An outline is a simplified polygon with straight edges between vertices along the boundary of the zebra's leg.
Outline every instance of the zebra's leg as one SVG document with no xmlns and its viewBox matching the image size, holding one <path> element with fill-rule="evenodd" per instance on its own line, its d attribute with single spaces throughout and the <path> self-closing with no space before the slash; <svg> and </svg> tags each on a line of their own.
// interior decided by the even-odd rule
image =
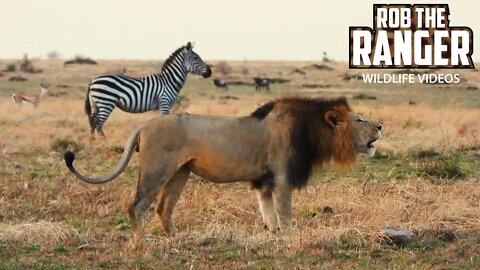
<svg viewBox="0 0 480 270">
<path fill-rule="evenodd" d="M 175 236 L 177 231 L 175 226 L 172 220 L 172 216 L 173 210 L 188 179 L 190 172 L 189 168 L 183 167 L 177 171 L 173 177 L 161 188 L 160 193 L 160 201 L 156 209 L 156 211 L 161 221 L 162 228 L 167 235 L 171 236 Z"/>
<path fill-rule="evenodd" d="M 103 129 L 103 123 L 97 123 L 96 126 L 97 133 L 100 134 L 101 137 L 105 138 L 105 135 Z"/>
<path fill-rule="evenodd" d="M 90 139 L 93 140 L 95 139 L 95 133 L 94 135 L 95 129 L 96 118 L 96 114 L 97 113 L 93 112 L 88 117 L 90 128 Z"/>
<path fill-rule="evenodd" d="M 145 212 L 150 206 L 156 197 L 161 188 L 169 179 L 173 177 L 178 169 L 176 156 L 170 155 L 163 156 L 161 159 L 164 163 L 152 156 L 159 155 L 155 152 L 150 155 L 147 153 L 142 157 L 140 159 L 140 171 L 136 195 L 135 199 L 129 209 L 129 215 L 135 241 L 143 238 L 144 216 Z"/>
<path fill-rule="evenodd" d="M 114 107 L 112 106 L 99 106 L 98 109 L 98 113 L 96 116 L 95 123 L 95 127 L 97 131 L 100 136 L 105 137 L 105 135 L 103 129 L 103 125 L 106 121 L 113 110 Z"/>
</svg>

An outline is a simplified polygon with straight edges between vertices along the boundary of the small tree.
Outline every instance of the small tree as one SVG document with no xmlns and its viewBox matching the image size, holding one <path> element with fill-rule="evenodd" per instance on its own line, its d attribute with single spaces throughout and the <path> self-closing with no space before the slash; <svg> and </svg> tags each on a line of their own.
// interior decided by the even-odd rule
<svg viewBox="0 0 480 270">
<path fill-rule="evenodd" d="M 215 67 L 216 70 L 224 76 L 225 76 L 229 75 L 232 71 L 233 70 L 231 66 L 226 63 L 225 61 L 220 61 Z"/>
<path fill-rule="evenodd" d="M 16 64 L 12 63 L 8 64 L 4 70 L 6 72 L 15 72 L 16 70 Z"/>
<path fill-rule="evenodd" d="M 23 72 L 29 72 L 34 69 L 33 66 L 33 65 L 29 59 L 27 54 L 25 54 L 24 53 L 23 58 L 20 62 L 19 70 Z"/>
<path fill-rule="evenodd" d="M 20 61 L 19 70 L 23 72 L 30 73 L 38 73 L 42 72 L 42 69 L 35 68 L 32 63 L 28 58 L 28 54 L 24 54 L 24 56 L 22 60 Z"/>
<path fill-rule="evenodd" d="M 47 58 L 50 59 L 56 59 L 60 58 L 60 54 L 56 51 L 49 51 L 51 52 L 47 53 Z"/>
</svg>

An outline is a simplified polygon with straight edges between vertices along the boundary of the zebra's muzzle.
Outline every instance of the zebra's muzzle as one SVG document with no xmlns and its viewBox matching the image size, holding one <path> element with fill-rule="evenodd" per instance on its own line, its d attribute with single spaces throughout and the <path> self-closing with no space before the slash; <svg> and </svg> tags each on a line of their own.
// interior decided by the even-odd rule
<svg viewBox="0 0 480 270">
<path fill-rule="evenodd" d="M 210 66 L 207 65 L 206 67 L 206 71 L 202 74 L 203 78 L 209 78 L 211 76 L 212 72 Z"/>
</svg>

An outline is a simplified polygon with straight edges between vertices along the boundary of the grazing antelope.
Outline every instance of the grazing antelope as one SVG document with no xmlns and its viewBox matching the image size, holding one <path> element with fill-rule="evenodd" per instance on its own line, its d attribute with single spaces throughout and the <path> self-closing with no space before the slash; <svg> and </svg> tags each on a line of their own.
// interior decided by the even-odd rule
<svg viewBox="0 0 480 270">
<path fill-rule="evenodd" d="M 48 87 L 49 85 L 45 83 L 41 83 L 41 90 L 40 94 L 34 94 L 24 93 L 20 92 L 12 94 L 12 100 L 17 104 L 27 103 L 31 103 L 33 106 L 34 110 L 38 108 L 41 102 L 43 97 L 48 91 Z"/>
<path fill-rule="evenodd" d="M 228 83 L 226 81 L 219 79 L 214 79 L 213 81 L 215 86 L 216 86 L 217 89 L 225 89 L 223 90 L 228 91 Z"/>
</svg>

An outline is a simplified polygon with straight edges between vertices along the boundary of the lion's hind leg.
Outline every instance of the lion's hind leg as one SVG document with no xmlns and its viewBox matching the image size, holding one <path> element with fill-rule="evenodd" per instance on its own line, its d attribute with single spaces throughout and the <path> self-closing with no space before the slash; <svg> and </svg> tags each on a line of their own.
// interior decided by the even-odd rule
<svg viewBox="0 0 480 270">
<path fill-rule="evenodd" d="M 257 190 L 257 195 L 259 203 L 259 206 L 261 214 L 262 214 L 263 220 L 270 231 L 274 232 L 278 230 L 279 228 L 277 218 L 273 201 L 272 193 L 271 191 Z"/>
<path fill-rule="evenodd" d="M 143 234 L 144 216 L 145 212 L 150 206 L 155 199 L 161 188 L 176 172 L 179 169 L 173 164 L 168 164 L 171 166 L 166 166 L 158 164 L 151 164 L 147 162 L 139 163 L 146 167 L 140 168 L 140 172 L 136 196 L 129 210 L 129 215 L 133 233 L 134 233 L 134 239 L 137 240 L 143 238 Z M 167 163 L 172 159 L 166 159 Z"/>
<path fill-rule="evenodd" d="M 172 220 L 172 216 L 173 210 L 188 179 L 190 171 L 186 166 L 182 166 L 175 174 L 160 190 L 160 201 L 156 209 L 158 215 L 161 221 L 162 228 L 167 235 L 171 236 L 175 236 L 177 230 Z"/>
</svg>

